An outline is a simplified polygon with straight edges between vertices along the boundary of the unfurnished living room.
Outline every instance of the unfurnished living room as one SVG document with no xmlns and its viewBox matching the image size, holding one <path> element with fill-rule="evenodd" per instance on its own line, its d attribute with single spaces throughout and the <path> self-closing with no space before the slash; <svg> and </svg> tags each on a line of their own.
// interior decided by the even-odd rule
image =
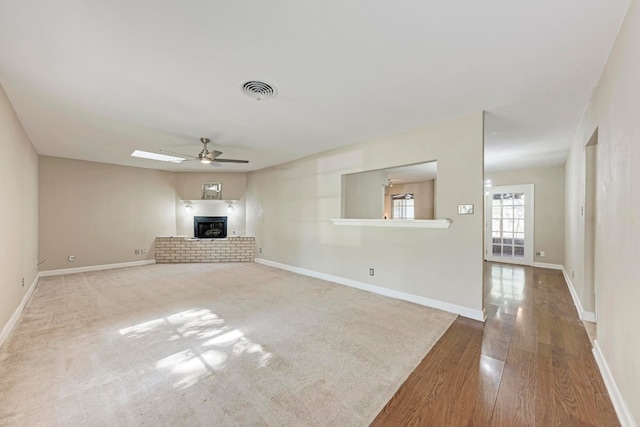
<svg viewBox="0 0 640 427">
<path fill-rule="evenodd" d="M 640 420 L 640 262 L 640 0 L 349 2 L 276 1 L 93 1 L 0 0 L 0 319 L 0 426 L 601 426 L 637 427 Z"/>
</svg>

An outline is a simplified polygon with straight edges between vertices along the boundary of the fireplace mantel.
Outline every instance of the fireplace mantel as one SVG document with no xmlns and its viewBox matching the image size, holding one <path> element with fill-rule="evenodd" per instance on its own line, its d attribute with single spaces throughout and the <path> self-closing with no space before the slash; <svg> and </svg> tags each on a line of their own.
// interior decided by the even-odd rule
<svg viewBox="0 0 640 427">
<path fill-rule="evenodd" d="M 234 204 L 238 202 L 238 200 L 236 199 L 219 199 L 214 200 L 210 199 L 196 199 L 192 200 L 180 200 L 181 203 L 186 204 L 224 204 L 228 205 L 229 203 Z"/>
<path fill-rule="evenodd" d="M 377 227 L 388 227 L 411 228 L 425 228 L 448 229 L 452 223 L 451 219 L 428 220 L 405 220 L 383 219 L 349 219 L 341 218 L 339 219 L 331 219 L 334 225 L 343 226 L 354 226 Z"/>
</svg>

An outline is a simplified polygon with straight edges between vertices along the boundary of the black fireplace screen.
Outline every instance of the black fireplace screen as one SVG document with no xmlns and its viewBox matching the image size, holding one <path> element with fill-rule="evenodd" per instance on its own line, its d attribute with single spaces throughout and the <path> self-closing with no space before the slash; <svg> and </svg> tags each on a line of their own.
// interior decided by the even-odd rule
<svg viewBox="0 0 640 427">
<path fill-rule="evenodd" d="M 225 216 L 206 217 L 202 216 L 196 216 L 194 219 L 194 237 L 199 238 L 226 238 L 227 234 L 227 217 Z"/>
</svg>

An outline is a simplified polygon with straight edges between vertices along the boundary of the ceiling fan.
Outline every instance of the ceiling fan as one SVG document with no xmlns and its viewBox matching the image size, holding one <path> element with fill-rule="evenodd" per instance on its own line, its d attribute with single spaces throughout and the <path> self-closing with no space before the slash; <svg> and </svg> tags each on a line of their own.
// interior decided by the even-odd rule
<svg viewBox="0 0 640 427">
<path fill-rule="evenodd" d="M 208 150 L 207 145 L 211 142 L 209 138 L 201 138 L 200 140 L 204 146 L 203 150 L 196 156 L 187 155 L 179 153 L 172 152 L 167 150 L 160 150 L 160 151 L 184 157 L 189 158 L 189 160 L 198 160 L 202 163 L 206 164 L 210 164 L 211 166 L 218 167 L 222 166 L 221 162 L 222 163 L 249 163 L 249 160 L 227 159 L 223 159 L 217 158 L 224 153 L 220 152 L 222 151 L 214 150 L 212 151 Z"/>
</svg>

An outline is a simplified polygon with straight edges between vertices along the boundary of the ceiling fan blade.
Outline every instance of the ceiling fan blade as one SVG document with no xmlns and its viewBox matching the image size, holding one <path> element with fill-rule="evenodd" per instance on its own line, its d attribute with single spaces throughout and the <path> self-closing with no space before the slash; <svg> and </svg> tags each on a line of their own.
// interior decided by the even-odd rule
<svg viewBox="0 0 640 427">
<path fill-rule="evenodd" d="M 222 152 L 217 150 L 214 150 L 210 152 L 211 157 L 215 158 L 223 154 Z"/>
<path fill-rule="evenodd" d="M 197 159 L 197 157 L 190 155 L 188 155 L 171 151 L 162 149 L 158 150 L 158 151 L 169 154 L 175 155 L 186 158 L 193 159 Z"/>
<path fill-rule="evenodd" d="M 247 160 L 229 159 L 222 159 L 216 158 L 215 160 L 216 162 L 235 163 L 249 163 L 249 161 Z"/>
<path fill-rule="evenodd" d="M 216 160 L 215 160 L 210 163 L 210 166 L 215 167 L 222 167 L 222 164 L 220 163 Z"/>
</svg>

